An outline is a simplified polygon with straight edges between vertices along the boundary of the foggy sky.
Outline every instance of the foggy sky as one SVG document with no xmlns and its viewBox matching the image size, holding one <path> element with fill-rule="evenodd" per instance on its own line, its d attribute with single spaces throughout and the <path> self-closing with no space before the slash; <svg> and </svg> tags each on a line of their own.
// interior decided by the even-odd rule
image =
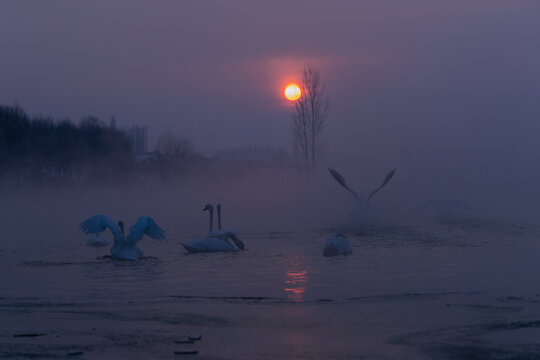
<svg viewBox="0 0 540 360">
<path fill-rule="evenodd" d="M 339 167 L 352 159 L 359 164 L 378 161 L 385 170 L 408 161 L 420 166 L 426 162 L 456 164 L 464 161 L 473 165 L 501 160 L 513 163 L 524 154 L 535 154 L 540 126 L 540 1 L 471 1 L 282 1 L 278 2 L 234 1 L 94 1 L 90 2 L 5 0 L 0 3 L 0 102 L 9 105 L 18 103 L 32 115 L 43 114 L 57 118 L 95 115 L 107 121 L 114 113 L 121 128 L 140 123 L 148 125 L 153 140 L 168 128 L 178 135 L 192 139 L 196 148 L 209 154 L 216 148 L 261 143 L 291 147 L 290 120 L 292 108 L 282 97 L 283 86 L 289 81 L 297 80 L 303 64 L 310 60 L 321 70 L 331 105 L 326 131 L 326 163 Z"/>
</svg>

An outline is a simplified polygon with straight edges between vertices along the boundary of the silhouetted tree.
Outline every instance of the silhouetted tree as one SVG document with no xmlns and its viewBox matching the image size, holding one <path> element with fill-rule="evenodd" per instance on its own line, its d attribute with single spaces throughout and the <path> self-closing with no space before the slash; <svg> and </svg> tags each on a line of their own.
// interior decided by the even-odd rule
<svg viewBox="0 0 540 360">
<path fill-rule="evenodd" d="M 329 103 L 325 95 L 324 88 L 321 78 L 320 73 L 311 63 L 307 63 L 304 67 L 302 73 L 302 82 L 301 86 L 302 96 L 295 103 L 295 111 L 293 115 L 292 131 L 295 155 L 301 167 L 308 171 L 313 170 L 317 167 L 322 149 L 322 133 L 328 113 Z"/>
<path fill-rule="evenodd" d="M 171 175 L 178 175 L 184 172 L 187 160 L 195 155 L 191 141 L 174 135 L 169 131 L 159 137 L 156 145 L 154 167 L 156 165 L 163 182 L 167 183 L 171 177 Z"/>
<path fill-rule="evenodd" d="M 3 145 L 4 153 L 6 158 L 14 159 L 24 157 L 28 151 L 28 131 L 30 126 L 30 122 L 25 112 L 18 106 L 12 107 L 0 106 L 0 125 L 2 137 L 0 141 Z"/>
<path fill-rule="evenodd" d="M 175 136 L 169 131 L 159 137 L 156 148 L 156 155 L 173 163 L 179 163 L 183 161 L 194 153 L 192 144 L 190 140 L 180 137 Z"/>
</svg>

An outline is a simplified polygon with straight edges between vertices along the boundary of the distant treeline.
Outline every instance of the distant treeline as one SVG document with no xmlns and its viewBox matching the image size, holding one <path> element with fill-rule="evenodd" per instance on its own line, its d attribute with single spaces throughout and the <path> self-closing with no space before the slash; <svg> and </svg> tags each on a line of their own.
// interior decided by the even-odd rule
<svg viewBox="0 0 540 360">
<path fill-rule="evenodd" d="M 29 117 L 20 106 L 0 106 L 0 174 L 2 178 L 17 181 L 30 178 L 38 180 L 48 179 L 58 181 L 78 181 L 82 176 L 93 178 L 104 176 L 108 176 L 112 173 L 120 174 L 132 165 L 131 144 L 127 135 L 124 131 L 109 127 L 95 117 L 88 117 L 81 120 L 77 126 L 69 119 L 56 121 L 46 117 Z"/>
<path fill-rule="evenodd" d="M 19 106 L 0 106 L 0 181 L 15 183 L 49 182 L 54 183 L 153 183 L 157 182 L 174 185 L 192 176 L 209 178 L 222 177 L 228 174 L 237 175 L 266 166 L 288 166 L 288 156 L 284 150 L 272 147 L 249 146 L 218 153 L 216 158 L 207 158 L 196 152 L 190 140 L 167 132 L 158 138 L 157 144 L 153 151 L 142 154 L 134 154 L 131 138 L 126 131 L 109 126 L 95 117 L 85 117 L 77 125 L 69 119 L 55 120 L 44 116 L 31 117 Z"/>
</svg>

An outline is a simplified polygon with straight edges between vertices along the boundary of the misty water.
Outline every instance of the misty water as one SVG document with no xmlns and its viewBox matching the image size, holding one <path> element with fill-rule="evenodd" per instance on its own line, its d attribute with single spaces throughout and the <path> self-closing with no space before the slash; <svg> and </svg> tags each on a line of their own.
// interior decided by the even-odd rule
<svg viewBox="0 0 540 360">
<path fill-rule="evenodd" d="M 502 296 L 508 294 L 533 295 L 538 291 L 529 285 L 540 280 L 535 259 L 539 250 L 536 239 L 528 234 L 523 234 L 524 227 L 506 223 L 507 228 L 492 224 L 435 224 L 429 228 L 414 228 L 403 226 L 372 225 L 365 228 L 336 227 L 314 231 L 242 233 L 247 250 L 230 253 L 188 254 L 180 243 L 197 238 L 197 234 L 189 234 L 177 239 L 171 238 L 159 243 L 146 238 L 141 245 L 146 256 L 139 261 L 119 261 L 104 257 L 109 253 L 109 246 L 97 248 L 85 247 L 85 236 L 49 238 L 44 234 L 1 251 L 1 271 L 3 275 L 3 294 L 11 297 L 30 298 L 37 297 L 49 301 L 61 298 L 65 301 L 148 299 L 170 296 L 203 297 L 260 297 L 289 302 L 312 302 L 321 299 L 344 301 L 353 298 L 389 294 L 487 291 Z M 336 231 L 346 233 L 355 253 L 351 257 L 322 257 L 322 246 L 327 238 L 332 237 Z M 540 229 L 534 228 L 537 236 Z M 203 230 L 198 238 L 205 235 Z"/>
<path fill-rule="evenodd" d="M 181 186 L 27 187 L 14 187 L 3 193 L 2 216 L 5 226 L 0 257 L 2 328 L 2 356 L 26 358 L 83 356 L 89 358 L 112 358 L 128 355 L 135 358 L 168 358 L 176 351 L 198 350 L 200 358 L 215 359 L 258 358 L 322 359 L 333 358 L 475 358 L 479 353 L 485 358 L 532 358 L 538 349 L 540 298 L 536 284 L 540 283 L 539 249 L 540 223 L 531 218 L 488 215 L 458 201 L 427 201 L 406 211 L 392 204 L 392 189 L 383 190 L 368 213 L 330 179 L 322 176 L 320 182 L 288 181 L 291 175 L 274 173 L 271 186 L 263 181 L 269 174 L 260 174 L 248 180 L 236 178 L 217 186 L 211 183 L 186 183 Z M 108 259 L 109 247 L 86 247 L 87 236 L 78 230 L 78 223 L 99 212 L 130 225 L 141 215 L 151 215 L 169 234 L 162 243 L 145 237 L 139 244 L 145 257 L 133 262 Z M 230 253 L 188 254 L 181 243 L 204 237 L 208 229 L 208 213 L 201 211 L 206 202 L 223 203 L 224 228 L 237 229 L 247 249 Z M 354 249 L 351 256 L 323 257 L 323 242 L 339 233 L 345 235 Z M 176 343 L 199 333 L 205 339 L 193 345 Z M 237 197 L 240 191 L 250 196 Z"/>
</svg>

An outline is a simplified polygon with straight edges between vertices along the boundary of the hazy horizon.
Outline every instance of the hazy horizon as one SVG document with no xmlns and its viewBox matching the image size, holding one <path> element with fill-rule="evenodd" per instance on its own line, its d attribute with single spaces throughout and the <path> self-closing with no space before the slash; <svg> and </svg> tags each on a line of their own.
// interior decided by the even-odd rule
<svg viewBox="0 0 540 360">
<path fill-rule="evenodd" d="M 211 156 L 216 149 L 257 144 L 279 146 L 291 151 L 291 115 L 294 107 L 282 97 L 284 84 L 299 79 L 303 64 L 311 61 L 321 72 L 331 106 L 323 136 L 325 147 L 320 169 L 337 168 L 354 188 L 372 189 L 391 168 L 399 168 L 393 185 L 396 193 L 436 194 L 435 198 L 479 198 L 500 204 L 538 201 L 536 185 L 540 179 L 540 88 L 539 3 L 531 1 L 464 1 L 452 2 L 419 0 L 383 3 L 349 1 L 333 2 L 319 1 L 266 4 L 243 1 L 221 2 L 161 2 L 159 6 L 141 1 L 103 1 L 80 4 L 63 1 L 36 3 L 13 1 L 3 2 L 0 9 L 0 45 L 4 52 L 0 60 L 0 104 L 19 104 L 31 115 L 42 114 L 56 118 L 69 117 L 76 121 L 85 115 L 95 115 L 107 122 L 113 114 L 120 129 L 136 124 L 149 126 L 151 147 L 158 136 L 169 129 L 176 135 L 192 140 L 195 150 Z"/>
<path fill-rule="evenodd" d="M 163 2 L 157 5 L 141 1 L 103 1 L 80 4 L 63 1 L 40 3 L 14 1 L 2 2 L 0 14 L 0 42 L 4 55 L 0 60 L 0 102 L 7 105 L 18 103 L 32 115 L 43 114 L 56 118 L 69 117 L 76 120 L 87 115 L 95 115 L 106 121 L 114 114 L 119 128 L 139 124 L 149 126 L 152 141 L 168 129 L 193 141 L 197 149 L 206 153 L 231 145 L 268 144 L 290 148 L 290 121 L 292 106 L 281 95 L 287 81 L 298 80 L 303 64 L 312 61 L 321 71 L 331 105 L 326 132 L 328 162 L 353 154 L 395 146 L 388 155 L 392 158 L 420 137 L 426 146 L 437 145 L 453 148 L 455 142 L 470 148 L 479 139 L 490 144 L 506 142 L 538 130 L 540 84 L 540 48 L 535 40 L 540 34 L 540 4 L 532 1 L 464 1 L 452 2 L 419 0 L 405 3 L 397 2 L 384 3 L 348 1 L 336 2 L 319 1 L 264 4 L 247 1 Z"/>
</svg>

